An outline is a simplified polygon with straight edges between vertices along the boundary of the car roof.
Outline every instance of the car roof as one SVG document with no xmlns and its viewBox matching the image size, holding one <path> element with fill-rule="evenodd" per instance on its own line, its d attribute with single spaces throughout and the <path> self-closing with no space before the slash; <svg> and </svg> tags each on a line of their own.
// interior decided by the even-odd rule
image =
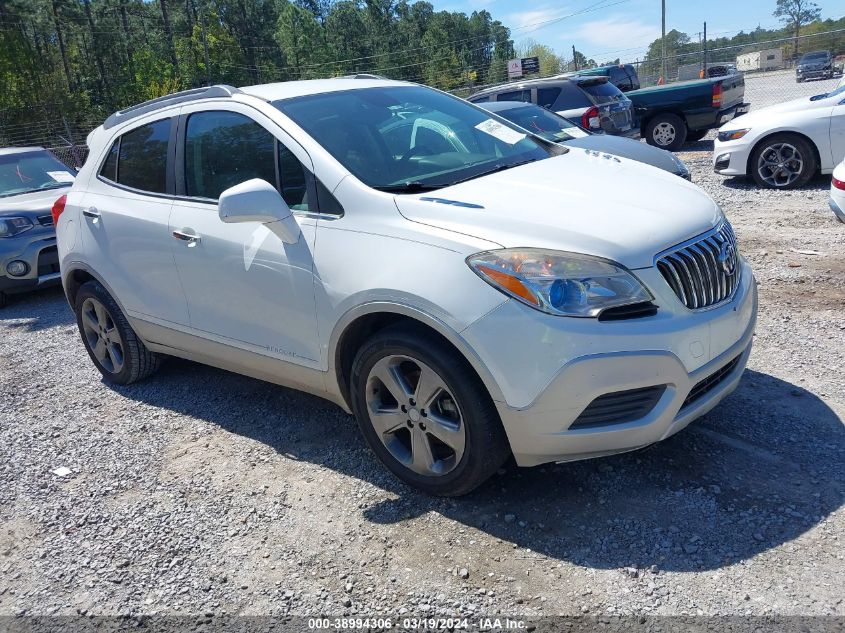
<svg viewBox="0 0 845 633">
<path fill-rule="evenodd" d="M 36 146 L 28 146 L 26 147 L 12 147 L 0 148 L 0 155 L 11 155 L 36 151 L 46 151 L 44 147 Z"/>
<path fill-rule="evenodd" d="M 348 90 L 381 87 L 404 86 L 413 86 L 417 84 L 406 82 L 389 80 L 369 75 L 356 75 L 352 76 L 327 79 L 301 80 L 254 85 L 240 88 L 240 92 L 268 101 L 273 101 L 309 95 Z"/>
<path fill-rule="evenodd" d="M 475 93 L 470 97 L 473 97 L 484 94 L 493 94 L 501 92 L 506 92 L 523 88 L 547 86 L 553 86 L 560 83 L 567 82 L 578 85 L 583 84 L 589 84 L 608 83 L 608 77 L 600 75 L 577 75 L 563 76 L 559 75 L 554 77 L 530 79 L 502 84 L 486 88 Z"/>
</svg>

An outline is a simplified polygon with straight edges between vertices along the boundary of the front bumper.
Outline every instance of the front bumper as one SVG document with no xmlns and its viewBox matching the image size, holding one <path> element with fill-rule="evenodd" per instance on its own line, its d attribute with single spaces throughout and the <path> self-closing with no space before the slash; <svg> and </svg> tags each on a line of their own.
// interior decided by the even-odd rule
<svg viewBox="0 0 845 633">
<path fill-rule="evenodd" d="M 807 79 L 830 78 L 834 76 L 834 72 L 832 68 L 826 68 L 822 69 L 814 69 L 810 70 L 800 69 L 796 71 L 796 79 Z"/>
<path fill-rule="evenodd" d="M 56 238 L 39 236 L 18 246 L 14 238 L 7 238 L 9 243 L 0 243 L 0 276 L 0 292 L 9 293 L 22 292 L 43 286 L 61 283 L 56 242 Z M 7 273 L 7 266 L 14 261 L 23 261 L 28 269 L 25 275 L 13 276 Z"/>
<path fill-rule="evenodd" d="M 721 142 L 717 139 L 714 143 L 713 162 L 714 171 L 722 175 L 729 176 L 743 176 L 747 175 L 748 167 L 748 163 L 753 147 L 753 142 L 747 142 L 744 138 L 739 140 L 733 141 Z"/>
<path fill-rule="evenodd" d="M 633 450 L 667 438 L 713 408 L 737 387 L 747 362 L 756 321 L 757 293 L 752 271 L 745 262 L 740 286 L 731 303 L 709 311 L 693 312 L 663 308 L 669 297 L 656 297 L 661 308 L 657 316 L 607 324 L 588 320 L 558 319 L 559 330 L 547 320 L 544 328 L 532 328 L 531 324 L 503 321 L 492 313 L 463 333 L 491 370 L 506 400 L 495 402 L 517 463 L 523 466 L 582 459 Z M 656 387 L 663 389 L 652 408 L 636 419 L 580 427 L 577 422 L 596 399 L 609 394 Z M 496 343 L 507 358 L 484 358 L 483 349 L 491 350 Z M 552 372 L 549 359 L 569 357 Z M 501 331 L 508 331 L 507 343 L 501 336 Z M 501 307 L 503 313 L 516 307 Z"/>
</svg>

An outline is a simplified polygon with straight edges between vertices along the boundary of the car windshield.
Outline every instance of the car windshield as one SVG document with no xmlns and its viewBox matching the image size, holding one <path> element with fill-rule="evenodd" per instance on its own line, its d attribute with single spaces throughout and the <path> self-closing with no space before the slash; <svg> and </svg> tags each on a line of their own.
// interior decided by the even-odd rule
<svg viewBox="0 0 845 633">
<path fill-rule="evenodd" d="M 529 162 L 548 158 L 553 152 L 518 128 L 493 118 L 483 110 L 460 99 L 420 86 L 387 86 L 318 94 L 276 101 L 274 105 L 307 132 L 347 169 L 368 186 L 382 190 L 408 193 L 443 187 Z"/>
<path fill-rule="evenodd" d="M 802 57 L 800 61 L 802 62 L 820 60 L 826 59 L 828 55 L 826 52 L 818 52 L 814 53 L 810 53 L 806 54 Z"/>
<path fill-rule="evenodd" d="M 36 151 L 0 155 L 0 197 L 5 197 L 38 191 L 65 187 L 72 183 L 76 172 L 45 151 Z"/>
<path fill-rule="evenodd" d="M 564 142 L 588 136 L 579 126 L 567 119 L 542 108 L 534 106 L 527 106 L 497 111 L 498 115 L 547 140 L 554 142 Z"/>
</svg>

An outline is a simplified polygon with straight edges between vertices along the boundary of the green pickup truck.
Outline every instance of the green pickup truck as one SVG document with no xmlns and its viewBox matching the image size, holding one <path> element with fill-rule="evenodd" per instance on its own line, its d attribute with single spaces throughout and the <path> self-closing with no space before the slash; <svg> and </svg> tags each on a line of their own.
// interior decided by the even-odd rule
<svg viewBox="0 0 845 633">
<path fill-rule="evenodd" d="M 633 102 L 635 114 L 639 120 L 642 135 L 649 144 L 672 151 L 679 149 L 686 141 L 697 141 L 704 137 L 708 130 L 719 127 L 732 119 L 749 111 L 751 105 L 744 102 L 744 78 L 742 74 L 737 73 L 721 77 L 681 82 L 629 91 L 624 94 Z"/>
</svg>

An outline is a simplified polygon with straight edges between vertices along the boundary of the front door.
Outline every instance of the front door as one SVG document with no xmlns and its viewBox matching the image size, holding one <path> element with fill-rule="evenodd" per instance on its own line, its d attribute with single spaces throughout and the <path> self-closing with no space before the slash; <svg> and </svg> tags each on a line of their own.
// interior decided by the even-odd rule
<svg viewBox="0 0 845 633">
<path fill-rule="evenodd" d="M 178 271 L 187 296 L 191 329 L 199 336 L 289 362 L 316 367 L 320 360 L 316 323 L 313 266 L 316 221 L 308 215 L 308 189 L 305 169 L 313 171 L 307 153 L 288 138 L 283 142 L 268 131 L 274 124 L 249 107 L 235 104 L 213 112 L 192 106 L 184 107 L 178 136 L 184 141 L 177 153 L 177 190 L 180 195 L 174 203 L 170 219 L 171 243 Z M 285 244 L 261 222 L 225 223 L 219 219 L 216 201 L 223 190 L 252 178 L 261 178 L 276 186 L 292 209 L 302 231 L 297 244 Z"/>
</svg>

